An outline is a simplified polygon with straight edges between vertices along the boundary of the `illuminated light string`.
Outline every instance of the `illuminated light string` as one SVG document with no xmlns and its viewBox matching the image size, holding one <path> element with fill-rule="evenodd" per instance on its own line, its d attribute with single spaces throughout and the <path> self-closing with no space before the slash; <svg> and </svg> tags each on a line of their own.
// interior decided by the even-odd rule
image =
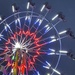
<svg viewBox="0 0 75 75">
<path fill-rule="evenodd" d="M 43 34 L 39 37 L 43 36 L 42 37 L 48 33 L 49 31 L 53 29 L 53 27 L 49 27 L 45 30 L 44 34 Z M 52 24 L 54 27 L 62 21 L 60 19 L 58 22 L 53 25 L 54 24 Z M 41 31 L 40 29 L 37 33 L 40 31 L 41 33 Z M 43 29 L 42 28 L 42 30 L 43 30 Z"/>
<path fill-rule="evenodd" d="M 33 26 L 37 24 L 38 22 L 38 25 L 35 32 L 37 31 L 40 25 L 41 25 L 49 11 L 47 11 L 47 12 L 41 19 L 39 18 L 36 20 L 34 24 L 30 29 L 31 30 Z M 45 5 L 42 6 L 44 7 L 41 9 L 43 12 L 43 10 L 45 7 L 44 8 Z M 38 31 L 38 32 L 42 30 L 43 29 L 45 28 L 42 28 L 42 29 Z M 49 28 L 48 26 L 47 31 Z M 40 14 L 39 17 L 41 17 Z"/>
<path fill-rule="evenodd" d="M 52 36 L 41 40 L 42 41 L 46 40 L 50 38 L 53 39 L 48 43 L 54 42 L 58 40 L 59 40 L 59 38 L 54 37 L 56 36 Z M 59 35 L 61 35 L 67 32 L 67 30 L 63 30 L 65 31 L 59 32 Z M 63 36 L 65 37 L 61 37 L 60 39 L 64 39 L 65 38 L 69 36 Z"/>
<path fill-rule="evenodd" d="M 36 4 L 32 2 L 28 2 L 27 5 L 27 9 L 29 9 L 30 6 L 32 8 L 31 15 L 28 15 L 28 11 L 27 11 L 26 15 L 25 20 L 28 20 L 29 21 L 29 25 L 28 29 L 31 29 L 29 28 L 31 23 L 33 14 L 33 10 L 35 5 Z"/>
<path fill-rule="evenodd" d="M 16 73 L 17 72 L 13 73 L 16 74 Z M 19 35 L 21 34 L 20 32 Z M 15 68 L 14 71 L 16 70 Z M 18 48 L 20 48 L 19 46 Z M 16 62 L 15 61 L 15 63 L 16 63 Z"/>
<path fill-rule="evenodd" d="M 20 47 L 17 45 L 18 48 Z M 18 43 L 17 43 L 18 44 Z"/>
<path fill-rule="evenodd" d="M 43 28 L 37 32 L 38 29 L 44 20 L 44 19 L 47 14 L 47 12 L 44 17 L 41 18 L 43 19 L 38 18 L 35 22 L 34 24 L 30 29 L 31 30 L 33 26 L 37 24 L 38 24 L 38 25 L 35 31 L 36 32 L 38 33 L 39 32 L 43 29 L 45 28 Z"/>
<path fill-rule="evenodd" d="M 43 27 L 43 28 L 36 32 L 36 34 L 41 33 L 41 31 L 45 29 L 45 32 L 50 29 L 50 26 L 48 24 Z"/>
<path fill-rule="evenodd" d="M 5 25 L 4 28 L 6 32 L 9 28 L 11 30 L 9 25 L 7 23 L 3 24 Z"/>
<path fill-rule="evenodd" d="M 1 47 L 0 45 L 0 50 L 4 50 L 0 55 L 0 61 L 1 60 L 2 60 L 4 61 L 0 63 L 0 65 L 6 61 L 8 62 L 4 68 L 5 69 L 7 70 L 10 66 L 12 66 L 10 74 L 15 75 L 21 74 L 24 75 L 24 72 L 27 75 L 29 75 L 29 71 L 35 71 L 37 72 L 33 74 L 35 74 L 40 75 L 40 71 L 37 71 L 36 69 L 36 65 L 35 67 L 36 63 L 37 65 L 36 60 L 40 62 L 42 64 L 43 68 L 50 69 L 59 75 L 61 75 L 61 73 L 54 68 L 53 69 L 51 63 L 48 63 L 50 62 L 44 59 L 45 62 L 44 62 L 37 57 L 39 57 L 43 58 L 42 55 L 49 55 L 47 56 L 52 55 L 63 55 L 68 53 L 68 51 L 64 50 L 60 50 L 58 51 L 54 49 L 50 48 L 43 50 L 45 49 L 41 49 L 48 44 L 50 45 L 52 43 L 57 42 L 55 41 L 59 42 L 59 40 L 60 40 L 66 37 L 67 36 L 61 37 L 59 38 L 54 35 L 52 36 L 50 36 L 50 33 L 47 37 L 43 38 L 44 34 L 45 35 L 55 27 L 56 27 L 57 24 L 61 22 L 61 20 L 60 20 L 54 24 L 51 23 L 48 23 L 45 25 L 40 29 L 39 29 L 43 22 L 48 12 L 43 17 L 39 16 L 39 17 L 40 18 L 36 17 L 37 18 L 34 23 L 33 25 L 32 23 L 32 27 L 30 26 L 32 22 L 31 23 L 33 16 L 33 11 L 30 12 L 31 16 L 30 14 L 29 16 L 27 11 L 26 16 L 24 16 L 24 21 L 25 19 L 24 23 L 25 23 L 23 27 L 22 28 L 21 18 L 19 14 L 21 13 L 15 14 L 14 15 L 15 30 L 13 31 L 12 27 L 11 29 L 11 24 L 7 23 L 7 19 L 4 23 L 4 29 L 0 34 L 0 39 L 4 40 L 5 41 L 3 45 Z M 15 13 L 17 12 L 16 6 L 14 5 L 12 5 L 12 12 Z M 27 10 L 29 10 L 30 6 L 31 8 L 31 4 L 33 7 L 32 1 L 27 3 Z M 66 33 L 67 31 L 68 30 L 63 30 L 65 31 L 62 31 L 56 34 L 59 35 L 60 35 L 60 36 Z M 41 9 L 40 12 L 43 12 L 44 9 L 47 8 L 48 5 L 46 5 L 44 4 Z M 8 32 L 10 36 L 7 36 L 7 40 L 3 34 L 6 30 L 7 34 Z M 53 22 L 56 18 L 59 18 L 59 14 L 55 15 L 52 19 Z M 32 30 L 34 27 L 35 29 L 35 30 L 33 33 Z M 1 57 L 3 55 L 5 55 L 6 53 L 6 57 Z M 25 27 L 29 28 L 25 31 Z M 39 37 L 36 35 L 40 34 L 41 32 L 41 34 Z M 0 22 L 2 19 L 2 17 L 0 17 Z M 29 23 L 29 25 L 26 25 L 26 23 Z M 53 26 L 51 28 L 50 24 Z M 45 41 L 47 40 L 49 39 L 49 41 Z M 43 29 L 44 31 L 42 34 Z M 37 25 L 37 27 L 34 26 Z M 3 72 L 4 74 L 6 73 L 4 72 Z M 40 43 L 43 42 L 45 43 Z M 49 73 L 48 75 L 50 75 Z M 5 47 L 2 47 L 3 46 Z"/>
<path fill-rule="evenodd" d="M 56 41 L 56 39 L 53 39 L 51 42 L 53 42 Z M 51 37 L 50 38 L 55 38 L 55 36 Z M 49 30 L 49 27 L 46 29 Z M 46 28 L 48 25 L 45 26 Z M 48 31 L 47 31 L 48 32 Z M 60 34 L 60 33 L 59 33 Z M 42 35 L 43 36 L 43 35 Z M 49 37 L 48 38 L 49 38 Z M 47 39 L 47 38 L 46 38 Z"/>
<path fill-rule="evenodd" d="M 39 25 L 42 23 L 42 20 L 40 20 Z M 39 26 L 38 26 L 35 32 L 36 32 Z M 49 29 L 48 27 L 47 29 Z M 26 17 L 27 17 L 27 16 L 26 15 Z"/>
<path fill-rule="evenodd" d="M 46 29 L 43 35 L 40 36 L 43 36 L 50 31 L 53 27 L 49 27 L 48 24 L 46 25 L 40 30 L 36 33 L 36 34 L 40 32 L 44 29 Z M 54 25 L 54 26 L 58 24 L 59 22 Z"/>
</svg>

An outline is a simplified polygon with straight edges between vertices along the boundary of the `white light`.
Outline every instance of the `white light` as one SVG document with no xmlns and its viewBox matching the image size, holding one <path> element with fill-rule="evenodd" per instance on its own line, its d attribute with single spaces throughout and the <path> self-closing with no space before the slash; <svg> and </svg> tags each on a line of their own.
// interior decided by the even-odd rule
<svg viewBox="0 0 75 75">
<path fill-rule="evenodd" d="M 18 18 L 17 21 L 20 22 L 20 18 Z"/>
<path fill-rule="evenodd" d="M 15 12 L 15 8 L 13 4 L 12 7 L 12 12 Z"/>
<path fill-rule="evenodd" d="M 44 68 L 49 69 L 51 68 L 48 66 L 43 66 Z"/>
<path fill-rule="evenodd" d="M 26 21 L 28 18 L 28 16 L 26 16 L 25 19 Z"/>
<path fill-rule="evenodd" d="M 4 26 L 5 31 L 7 31 L 7 26 Z"/>
<path fill-rule="evenodd" d="M 40 74 L 37 70 L 37 75 L 41 75 Z"/>
<path fill-rule="evenodd" d="M 6 32 L 8 27 L 10 30 L 10 26 L 6 23 L 4 27 L 4 28 Z"/>
<path fill-rule="evenodd" d="M 61 51 L 61 50 L 58 52 L 63 53 L 68 53 L 68 51 Z"/>
<path fill-rule="evenodd" d="M 37 21 L 35 22 L 37 22 L 41 19 L 37 19 Z"/>
<path fill-rule="evenodd" d="M 16 26 L 18 22 L 20 26 L 20 18 L 16 18 L 18 19 L 15 19 L 15 22 Z"/>
<path fill-rule="evenodd" d="M 55 55 L 55 53 L 48 53 L 48 55 Z"/>
<path fill-rule="evenodd" d="M 52 21 L 56 19 L 59 15 L 58 14 L 56 15 L 52 18 Z"/>
<path fill-rule="evenodd" d="M 28 50 L 26 50 L 26 53 L 28 53 Z"/>
<path fill-rule="evenodd" d="M 57 41 L 57 39 L 54 39 L 49 42 L 50 43 Z"/>
<path fill-rule="evenodd" d="M 35 23 L 35 24 L 41 20 L 39 19 L 37 19 Z"/>
<path fill-rule="evenodd" d="M 15 24 L 17 24 L 18 20 L 17 22 L 17 18 L 15 21 Z"/>
<path fill-rule="evenodd" d="M 49 75 L 50 75 L 50 73 L 46 74 Z"/>
<path fill-rule="evenodd" d="M 0 20 L 1 22 L 2 18 L 0 15 Z"/>
<path fill-rule="evenodd" d="M 67 32 L 67 30 L 63 30 L 65 31 L 59 32 L 59 35 L 63 34 Z"/>
<path fill-rule="evenodd" d="M 6 22 L 6 26 L 10 29 L 10 27 Z"/>
<path fill-rule="evenodd" d="M 26 15 L 25 20 L 27 20 L 31 21 L 31 16 L 27 16 Z"/>
<path fill-rule="evenodd" d="M 45 6 L 46 5 L 43 5 L 40 11 L 42 12 L 44 10 Z"/>
<path fill-rule="evenodd" d="M 49 30 L 51 28 L 49 27 L 45 30 Z"/>
<path fill-rule="evenodd" d="M 9 26 L 6 22 L 6 26 L 8 27 Z"/>
<path fill-rule="evenodd" d="M 45 28 L 49 27 L 48 23 L 46 26 L 45 24 Z"/>
<path fill-rule="evenodd" d="M 51 64 L 46 61 L 47 64 L 50 68 L 51 66 Z"/>
<path fill-rule="evenodd" d="M 39 24 L 40 26 L 43 20 L 40 19 L 39 22 Z"/>
<path fill-rule="evenodd" d="M 50 63 L 46 61 L 46 63 L 47 65 L 42 67 L 45 67 L 43 68 L 50 69 L 51 65 Z"/>
<path fill-rule="evenodd" d="M 1 35 L 0 33 L 0 37 L 3 37 L 2 33 Z"/>
<path fill-rule="evenodd" d="M 28 2 L 27 5 L 27 9 L 29 9 L 30 2 Z"/>
<path fill-rule="evenodd" d="M 50 27 L 46 25 L 46 29 L 45 32 L 48 32 L 50 28 Z"/>
<path fill-rule="evenodd" d="M 56 37 L 54 36 L 49 37 L 52 39 L 53 39 Z"/>
<path fill-rule="evenodd" d="M 21 46 L 19 42 L 17 42 L 16 41 L 15 46 L 16 49 L 21 48 Z"/>
<path fill-rule="evenodd" d="M 11 69 L 11 73 L 13 73 L 13 69 Z"/>
<path fill-rule="evenodd" d="M 55 52 L 55 50 L 53 49 L 48 48 L 50 49 L 48 50 L 52 50 L 50 51 Z"/>
<path fill-rule="evenodd" d="M 53 71 L 60 75 L 61 73 L 55 69 L 53 69 Z"/>
</svg>

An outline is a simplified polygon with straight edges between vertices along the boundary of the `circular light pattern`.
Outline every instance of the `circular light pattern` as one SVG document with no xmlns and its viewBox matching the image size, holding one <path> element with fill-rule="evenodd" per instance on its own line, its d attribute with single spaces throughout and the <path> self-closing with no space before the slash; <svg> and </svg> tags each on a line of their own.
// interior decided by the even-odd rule
<svg viewBox="0 0 75 75">
<path fill-rule="evenodd" d="M 21 12 L 17 12 L 3 20 L 0 24 L 0 53 L 1 51 L 0 58 L 0 71 L 2 71 L 4 75 L 6 74 L 6 75 L 10 74 L 11 75 L 41 75 L 43 71 L 44 75 L 47 71 L 46 69 L 52 69 L 49 71 L 51 71 L 51 75 L 53 75 L 54 71 L 58 73 L 60 73 L 55 70 L 56 69 L 60 60 L 61 54 L 57 55 L 59 56 L 54 57 L 56 52 L 60 51 L 61 49 L 61 40 L 60 36 L 56 27 L 57 24 L 61 22 L 61 19 L 58 19 L 58 22 L 54 24 L 50 23 L 45 17 L 46 16 L 43 16 L 32 11 L 25 11 Z M 44 6 L 41 11 L 42 11 L 45 6 Z M 56 35 L 58 37 L 55 37 L 55 33 Z M 53 66 L 54 68 L 54 69 L 52 68 Z M 50 56 L 53 55 L 54 55 L 54 56 Z M 44 69 L 45 71 L 42 70 Z M 50 75 L 50 74 L 46 74 L 49 75 Z M 27 8 L 29 8 L 28 6 Z M 50 64 L 51 63 L 53 64 Z"/>
</svg>

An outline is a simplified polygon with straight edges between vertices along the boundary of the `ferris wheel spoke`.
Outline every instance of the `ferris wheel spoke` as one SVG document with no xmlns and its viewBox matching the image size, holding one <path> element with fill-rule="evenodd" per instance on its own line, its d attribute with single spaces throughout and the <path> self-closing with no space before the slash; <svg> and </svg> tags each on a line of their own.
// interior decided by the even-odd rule
<svg viewBox="0 0 75 75">
<path fill-rule="evenodd" d="M 30 29 L 31 30 L 38 21 L 39 23 L 35 31 L 35 33 L 38 29 L 40 25 L 41 25 L 45 18 L 48 13 L 48 12 L 41 18 L 43 19 L 39 19 L 41 16 L 39 14 L 39 18 L 38 17 L 35 23 L 34 23 Z"/>
<path fill-rule="evenodd" d="M 14 36 L 14 32 L 12 35 L 10 31 L 8 31 L 9 34 L 14 43 L 15 43 L 15 41 L 12 36 Z"/>
<path fill-rule="evenodd" d="M 14 15 L 15 23 L 15 31 L 18 32 L 18 26 L 21 30 L 21 24 L 20 20 L 19 15 L 15 13 Z M 17 34 L 17 39 L 16 39 L 18 42 L 18 36 Z M 19 27 L 18 25 L 19 23 Z"/>
<path fill-rule="evenodd" d="M 52 39 L 51 41 L 47 42 L 41 44 L 40 46 L 52 43 L 57 41 L 58 40 L 60 39 Z M 50 38 L 46 38 L 46 39 L 41 40 L 37 43 L 39 43 L 48 39 Z M 35 43 L 34 41 L 33 43 L 31 43 L 28 45 L 29 47 Z M 37 46 L 36 47 L 32 47 L 32 48 L 36 48 Z M 30 49 L 31 49 L 31 48 L 30 47 Z"/>
<path fill-rule="evenodd" d="M 41 32 L 45 27 L 42 28 L 42 29 L 36 32 L 35 30 L 35 32 L 36 34 L 41 33 L 41 36 L 39 37 L 42 37 L 46 34 L 51 30 L 54 28 L 52 26 L 48 31 L 43 34 Z M 61 22 L 61 20 L 59 21 L 55 24 L 54 25 L 52 24 L 54 26 L 55 26 L 59 23 Z M 48 36 L 48 38 L 49 38 L 49 37 Z"/>
<path fill-rule="evenodd" d="M 51 30 L 58 24 L 62 21 L 60 19 L 56 24 L 52 25 L 54 24 L 51 25 L 54 26 L 49 29 L 43 34 L 40 36 L 44 36 L 45 35 Z"/>
<path fill-rule="evenodd" d="M 43 65 L 47 65 L 46 64 L 37 58 L 34 59 L 36 60 L 43 64 Z M 29 56 L 34 57 L 32 55 L 28 53 Z"/>
<path fill-rule="evenodd" d="M 42 35 L 41 31 L 45 29 L 46 32 L 46 27 L 44 25 L 44 27 L 36 32 L 36 34 L 41 33 Z M 48 23 L 47 25 L 49 25 Z"/>
<path fill-rule="evenodd" d="M 26 42 L 26 38 L 27 37 L 23 38 L 22 42 L 19 42 L 24 45 L 25 40 Z"/>
<path fill-rule="evenodd" d="M 29 25 L 27 26 L 29 31 L 30 28 L 30 25 L 32 20 L 33 14 L 33 8 L 31 12 L 30 15 L 28 10 L 25 17 L 24 25 L 25 23 L 26 25 L 27 19 L 29 23 Z M 24 28 L 26 26 L 23 26 L 23 30 Z M 28 16 L 28 14 L 29 14 L 29 15 Z"/>
<path fill-rule="evenodd" d="M 23 25 L 21 23 L 21 19 L 18 13 L 18 21 L 20 29 L 21 29 L 21 25 Z"/>
<path fill-rule="evenodd" d="M 0 51 L 4 51 L 4 50 L 8 48 L 5 47 L 0 47 Z M 11 47 L 7 47 L 9 48 L 7 49 L 11 49 Z"/>
<path fill-rule="evenodd" d="M 50 11 L 47 11 L 44 16 L 43 18 L 45 18 L 49 12 Z"/>
<path fill-rule="evenodd" d="M 11 45 L 15 45 L 13 43 L 2 37 L 3 40 L 7 42 L 7 41 L 10 42 Z"/>
<path fill-rule="evenodd" d="M 11 37 L 12 35 L 11 34 L 14 34 L 13 31 L 12 31 L 10 26 L 13 22 L 12 21 L 9 25 L 5 20 L 4 27 L 6 28 L 1 32 L 3 33 L 5 29 L 7 35 L 7 37 L 9 37 L 9 33 Z M 6 39 L 2 37 L 5 41 Z M 8 27 L 8 31 L 7 29 Z"/>
<path fill-rule="evenodd" d="M 24 18 L 24 22 L 23 29 L 24 31 L 25 26 L 28 27 L 26 24 L 26 20 Z M 27 12 L 25 17 L 26 19 L 27 14 Z"/>
<path fill-rule="evenodd" d="M 25 48 L 25 44 L 27 47 L 27 43 L 28 45 L 30 41 L 30 39 L 29 39 L 24 42 L 24 41 L 26 38 L 22 41 L 23 48 L 24 46 Z"/>
<path fill-rule="evenodd" d="M 5 52 L 7 53 L 4 52 L 1 54 L 0 55 L 1 56 L 6 54 L 10 52 L 10 51 Z"/>
<path fill-rule="evenodd" d="M 33 9 L 32 9 L 29 22 L 29 28 L 28 28 L 30 31 L 30 25 L 32 20 L 33 14 Z"/>
</svg>

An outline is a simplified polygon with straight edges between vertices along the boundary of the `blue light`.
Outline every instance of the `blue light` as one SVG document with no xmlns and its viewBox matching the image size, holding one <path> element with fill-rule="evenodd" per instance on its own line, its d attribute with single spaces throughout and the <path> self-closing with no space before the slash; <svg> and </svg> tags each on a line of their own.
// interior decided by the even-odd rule
<svg viewBox="0 0 75 75">
<path fill-rule="evenodd" d="M 15 23 L 15 25 L 17 25 L 17 21 L 18 22 L 16 18 Z"/>
<path fill-rule="evenodd" d="M 40 26 L 43 20 L 41 19 L 37 19 L 34 24 L 37 24 L 38 22 L 39 26 Z"/>
<path fill-rule="evenodd" d="M 50 63 L 46 61 L 47 64 L 50 68 L 51 64 Z"/>
<path fill-rule="evenodd" d="M 29 15 L 28 18 L 29 24 L 31 20 L 31 17 Z"/>
<path fill-rule="evenodd" d="M 45 67 L 43 68 L 50 69 L 51 65 L 50 63 L 46 61 L 46 63 L 47 65 L 42 67 Z"/>
<path fill-rule="evenodd" d="M 0 42 L 2 39 L 1 39 L 3 36 L 1 33 L 0 35 Z"/>
<path fill-rule="evenodd" d="M 0 40 L 1 42 L 1 37 Z"/>
<path fill-rule="evenodd" d="M 43 20 L 39 20 L 39 26 L 40 26 Z"/>
<path fill-rule="evenodd" d="M 39 71 L 35 71 L 37 72 L 37 75 L 40 75 Z"/>
<path fill-rule="evenodd" d="M 26 16 L 25 19 L 25 21 L 28 20 L 30 24 L 31 20 L 31 16 Z"/>
<path fill-rule="evenodd" d="M 37 19 L 34 24 L 37 24 L 38 23 L 40 19 Z"/>
<path fill-rule="evenodd" d="M 4 26 L 5 31 L 7 31 L 7 26 Z"/>
<path fill-rule="evenodd" d="M 10 26 L 6 23 L 4 27 L 4 28 L 6 32 L 8 27 L 10 30 Z"/>
</svg>

